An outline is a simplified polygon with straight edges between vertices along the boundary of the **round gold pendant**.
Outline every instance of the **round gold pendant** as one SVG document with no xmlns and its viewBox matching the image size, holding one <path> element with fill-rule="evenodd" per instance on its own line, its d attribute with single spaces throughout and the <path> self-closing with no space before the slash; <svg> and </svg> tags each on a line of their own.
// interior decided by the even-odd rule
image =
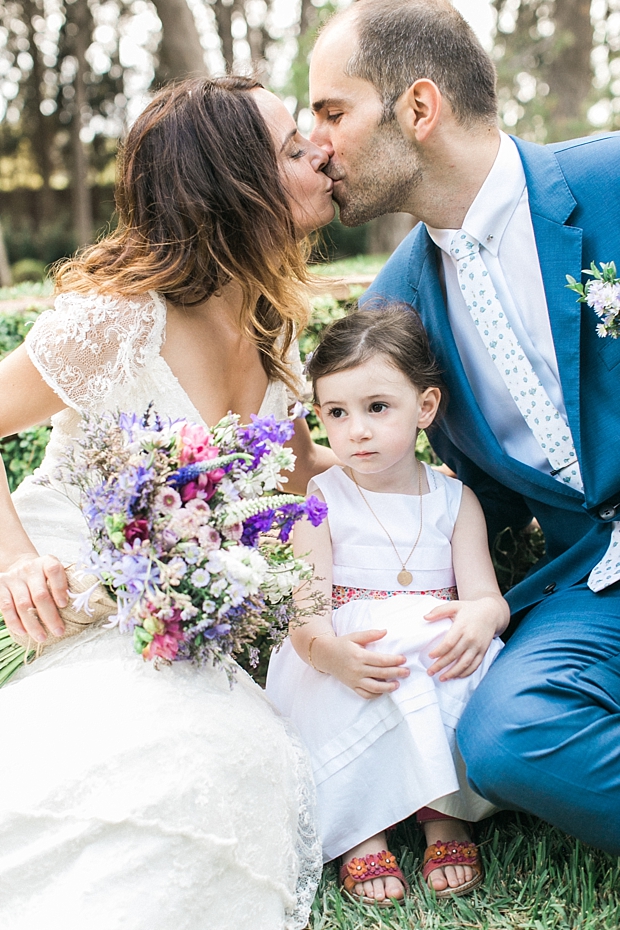
<svg viewBox="0 0 620 930">
<path fill-rule="evenodd" d="M 398 573 L 397 578 L 400 585 L 404 586 L 408 586 L 412 583 L 413 577 L 411 573 L 408 570 L 404 569 Z"/>
</svg>

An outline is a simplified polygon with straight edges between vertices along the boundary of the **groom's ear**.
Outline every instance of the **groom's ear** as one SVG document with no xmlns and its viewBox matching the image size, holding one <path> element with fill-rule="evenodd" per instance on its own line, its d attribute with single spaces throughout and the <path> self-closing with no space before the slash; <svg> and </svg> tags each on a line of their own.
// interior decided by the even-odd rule
<svg viewBox="0 0 620 930">
<path fill-rule="evenodd" d="M 429 79 L 418 79 L 400 96 L 395 107 L 395 114 L 404 136 L 413 142 L 422 143 L 426 141 L 438 124 L 445 104 L 441 92 L 435 83 Z"/>
</svg>

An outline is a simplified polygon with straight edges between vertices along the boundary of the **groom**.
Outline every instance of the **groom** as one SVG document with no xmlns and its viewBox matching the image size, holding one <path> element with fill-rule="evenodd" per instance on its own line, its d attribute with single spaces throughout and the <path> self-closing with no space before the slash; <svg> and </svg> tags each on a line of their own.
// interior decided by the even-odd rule
<svg viewBox="0 0 620 930">
<path fill-rule="evenodd" d="M 431 437 L 435 450 L 477 494 L 484 507 L 491 536 L 508 526 L 521 530 L 535 517 L 544 531 L 548 551 L 534 571 L 508 594 L 516 631 L 475 694 L 460 724 L 459 743 L 473 788 L 497 805 L 532 812 L 582 839 L 615 854 L 620 854 L 620 394 L 620 339 L 598 338 L 595 313 L 565 287 L 567 273 L 578 279 L 591 262 L 620 262 L 620 133 L 542 147 L 503 135 L 497 128 L 494 66 L 467 25 L 447 0 L 360 0 L 328 22 L 313 53 L 310 77 L 311 100 L 317 121 L 312 140 L 327 149 L 341 220 L 352 227 L 384 213 L 405 211 L 422 220 L 393 255 L 367 294 L 405 300 L 419 309 L 451 395 L 447 414 Z"/>
</svg>

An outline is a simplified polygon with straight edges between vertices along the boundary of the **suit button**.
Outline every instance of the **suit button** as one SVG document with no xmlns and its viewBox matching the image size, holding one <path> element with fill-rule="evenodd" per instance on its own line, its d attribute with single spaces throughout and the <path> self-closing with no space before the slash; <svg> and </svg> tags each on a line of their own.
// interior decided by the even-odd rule
<svg viewBox="0 0 620 930">
<path fill-rule="evenodd" d="M 609 521 L 615 517 L 618 509 L 616 506 L 604 506 L 599 509 L 598 514 L 601 519 L 605 521 Z"/>
<path fill-rule="evenodd" d="M 545 595 L 549 595 L 553 593 L 556 589 L 556 583 L 552 582 L 545 587 L 543 591 L 544 596 Z"/>
</svg>

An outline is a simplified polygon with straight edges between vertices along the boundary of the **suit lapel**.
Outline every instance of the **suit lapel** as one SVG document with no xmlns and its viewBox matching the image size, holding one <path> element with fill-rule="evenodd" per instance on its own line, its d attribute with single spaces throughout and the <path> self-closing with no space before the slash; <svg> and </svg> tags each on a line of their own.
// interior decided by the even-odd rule
<svg viewBox="0 0 620 930">
<path fill-rule="evenodd" d="M 552 333 L 566 410 L 577 454 L 583 467 L 584 463 L 581 444 L 580 415 L 580 338 L 581 307 L 574 293 L 566 288 L 566 274 L 581 280 L 582 258 L 582 230 L 566 224 L 576 205 L 554 154 L 547 148 L 514 138 L 520 153 L 526 177 L 530 209 L 547 303 Z"/>
<path fill-rule="evenodd" d="M 532 485 L 539 487 L 539 493 L 534 495 L 550 503 L 557 500 L 557 494 L 572 498 L 579 497 L 576 492 L 554 479 L 506 455 L 501 448 L 480 409 L 465 373 L 449 322 L 445 300 L 439 277 L 436 247 L 421 223 L 410 256 L 408 283 L 413 291 L 413 301 L 432 340 L 433 351 L 441 368 L 450 397 L 449 417 L 441 426 L 452 443 L 481 468 L 502 483 L 527 496 L 532 496 Z"/>
</svg>

